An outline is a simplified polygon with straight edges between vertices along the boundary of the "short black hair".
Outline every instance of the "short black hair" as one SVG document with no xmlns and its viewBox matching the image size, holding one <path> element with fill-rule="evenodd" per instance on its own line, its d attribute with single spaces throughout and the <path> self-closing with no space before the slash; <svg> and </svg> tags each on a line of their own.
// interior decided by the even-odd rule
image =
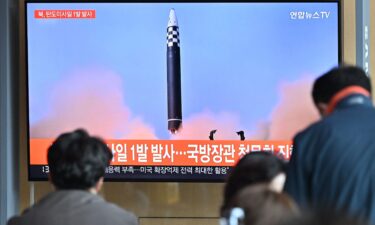
<svg viewBox="0 0 375 225">
<path fill-rule="evenodd" d="M 312 96 L 315 104 L 322 103 L 328 103 L 334 95 L 343 89 L 350 86 L 359 86 L 365 89 L 371 94 L 371 83 L 369 78 L 366 74 L 361 68 L 353 66 L 341 66 L 332 69 L 318 78 L 314 83 L 312 92 Z"/>
<path fill-rule="evenodd" d="M 262 151 L 258 152 L 252 152 L 247 154 L 240 159 L 228 176 L 226 184 L 224 188 L 224 199 L 223 204 L 221 210 L 227 207 L 227 205 L 233 197 L 242 189 L 247 186 L 256 184 L 263 183 L 271 182 L 274 177 L 281 173 L 286 173 L 286 169 L 287 165 L 285 161 L 278 157 L 268 152 Z"/>
<path fill-rule="evenodd" d="M 301 214 L 300 216 L 292 217 L 288 220 L 278 224 L 281 225 L 317 225 L 315 224 L 324 225 L 371 225 L 367 218 L 362 218 L 348 213 L 342 210 L 324 209 L 314 209 L 311 211 L 307 211 Z"/>
<path fill-rule="evenodd" d="M 113 155 L 112 153 L 105 143 L 99 138 L 90 136 L 85 130 L 79 129 L 72 132 L 61 134 L 48 149 L 48 163 L 50 171 L 50 175 L 51 181 L 57 189 L 83 189 L 85 190 L 95 186 L 99 179 L 104 176 L 105 168 L 109 165 Z"/>
</svg>

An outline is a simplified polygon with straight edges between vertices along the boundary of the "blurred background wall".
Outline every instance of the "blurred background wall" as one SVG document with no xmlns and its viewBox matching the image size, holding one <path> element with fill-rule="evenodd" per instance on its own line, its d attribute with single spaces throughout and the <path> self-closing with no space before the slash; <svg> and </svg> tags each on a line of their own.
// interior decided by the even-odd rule
<svg viewBox="0 0 375 225">
<path fill-rule="evenodd" d="M 144 183 L 116 182 L 114 183 L 106 183 L 101 193 L 106 199 L 134 212 L 139 217 L 140 225 L 162 225 L 166 224 L 185 225 L 218 225 L 218 210 L 222 199 L 223 183 Z M 53 189 L 48 182 L 27 182 L 27 152 L 26 143 L 27 139 L 26 132 L 27 126 L 26 115 L 27 111 L 26 104 L 26 78 L 25 35 L 24 0 L 14 0 L 18 14 L 13 20 L 19 24 L 11 33 L 18 36 L 13 38 L 17 42 L 12 50 L 16 58 L 15 62 L 18 66 L 11 73 L 14 78 L 15 87 L 11 98 L 6 99 L 11 101 L 12 105 L 8 111 L 14 115 L 11 124 L 6 123 L 1 120 L 1 130 L 9 136 L 1 134 L 1 137 L 7 137 L 15 139 L 10 145 L 5 146 L 3 140 L 1 139 L 1 152 L 14 150 L 17 154 L 10 154 L 18 159 L 19 166 L 7 164 L 8 170 L 16 174 L 17 180 L 12 191 L 16 195 L 12 197 L 17 204 L 12 208 L 19 208 L 20 212 Z M 356 43 L 355 0 L 342 0 L 342 53 L 343 63 L 356 64 Z M 375 74 L 375 35 L 375 2 L 371 0 L 371 5 L 370 54 L 372 67 L 370 73 Z M 3 31 L 4 7 L 3 3 L 11 0 L 1 1 L 0 21 L 1 37 L 1 56 L 3 57 L 3 46 L 5 46 Z M 1 81 L 1 99 L 5 99 L 4 84 L 5 79 L 2 74 Z M 0 165 L 3 171 L 4 158 L 0 158 Z M 1 102 L 1 111 L 4 111 L 5 102 Z M 1 189 L 2 198 L 6 193 Z M 13 125 L 13 129 L 7 127 Z"/>
</svg>

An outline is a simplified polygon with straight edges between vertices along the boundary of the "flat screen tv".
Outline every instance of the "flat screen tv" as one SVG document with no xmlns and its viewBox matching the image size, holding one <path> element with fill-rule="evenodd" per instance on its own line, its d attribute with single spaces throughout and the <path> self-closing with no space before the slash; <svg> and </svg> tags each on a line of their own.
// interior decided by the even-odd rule
<svg viewBox="0 0 375 225">
<path fill-rule="evenodd" d="M 292 139 L 295 134 L 319 118 L 310 96 L 313 79 L 340 63 L 340 6 L 338 1 L 326 1 L 212 2 L 208 3 L 194 2 L 30 2 L 26 3 L 27 45 L 29 168 L 29 180 L 46 180 L 49 170 L 46 157 L 48 147 L 59 134 L 81 128 L 104 139 L 114 155 L 111 165 L 106 169 L 106 180 L 127 181 L 195 181 L 199 182 L 222 181 L 239 158 L 248 152 L 259 151 L 268 151 L 288 159 L 292 151 Z"/>
</svg>

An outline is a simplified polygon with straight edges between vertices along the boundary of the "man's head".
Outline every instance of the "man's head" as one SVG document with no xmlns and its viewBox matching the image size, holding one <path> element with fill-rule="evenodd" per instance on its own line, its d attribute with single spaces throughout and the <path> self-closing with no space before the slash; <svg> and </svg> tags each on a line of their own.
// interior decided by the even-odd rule
<svg viewBox="0 0 375 225">
<path fill-rule="evenodd" d="M 90 136 L 85 130 L 76 130 L 72 132 L 60 135 L 48 149 L 48 162 L 50 170 L 50 180 L 57 189 L 76 189 L 89 190 L 93 188 L 100 189 L 106 167 L 108 166 L 113 156 L 106 144 L 99 138 Z"/>
<path fill-rule="evenodd" d="M 324 74 L 315 81 L 313 86 L 312 95 L 315 104 L 321 114 L 322 115 L 326 115 L 328 105 L 334 96 L 344 89 L 353 86 L 360 87 L 367 91 L 371 94 L 371 85 L 370 81 L 365 72 L 361 69 L 357 67 L 353 66 L 341 66 L 333 69 Z"/>
</svg>

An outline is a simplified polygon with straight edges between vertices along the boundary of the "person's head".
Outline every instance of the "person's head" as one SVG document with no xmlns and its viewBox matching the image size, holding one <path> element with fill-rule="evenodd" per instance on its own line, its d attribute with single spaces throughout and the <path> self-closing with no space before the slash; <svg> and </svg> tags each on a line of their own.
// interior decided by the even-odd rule
<svg viewBox="0 0 375 225">
<path fill-rule="evenodd" d="M 266 185 L 252 185 L 241 190 L 230 202 L 223 212 L 223 216 L 221 220 L 221 225 L 275 225 L 282 221 L 290 218 L 299 215 L 299 210 L 297 206 L 294 202 L 288 195 L 270 190 Z"/>
<path fill-rule="evenodd" d="M 365 72 L 361 68 L 353 66 L 342 66 L 333 69 L 329 71 L 321 76 L 315 81 L 313 86 L 312 93 L 313 100 L 321 115 L 328 115 L 327 108 L 333 97 L 345 89 L 352 87 L 356 87 L 358 89 L 371 94 L 371 84 L 369 79 Z"/>
<path fill-rule="evenodd" d="M 89 190 L 95 192 L 99 191 L 103 182 L 103 178 L 105 170 L 113 156 L 112 153 L 105 143 L 101 139 L 89 135 L 86 131 L 80 129 L 72 132 L 61 134 L 48 149 L 48 163 L 50 170 L 50 180 L 57 189 L 74 189 Z"/>
<path fill-rule="evenodd" d="M 335 210 L 317 209 L 319 210 L 308 211 L 294 217 L 288 219 L 277 224 L 278 225 L 315 225 L 319 224 L 320 225 L 370 225 L 369 220 L 361 218 L 357 218 L 353 216 L 351 216 L 347 213 L 343 212 L 339 212 Z"/>
<path fill-rule="evenodd" d="M 226 184 L 224 188 L 224 199 L 222 207 L 225 208 L 228 203 L 232 197 L 236 195 L 240 190 L 247 186 L 257 184 L 266 184 L 272 189 L 278 192 L 281 192 L 283 188 L 286 176 L 286 163 L 281 159 L 271 153 L 262 151 L 263 152 L 253 152 L 246 155 L 240 159 L 231 172 L 228 177 Z"/>
</svg>

